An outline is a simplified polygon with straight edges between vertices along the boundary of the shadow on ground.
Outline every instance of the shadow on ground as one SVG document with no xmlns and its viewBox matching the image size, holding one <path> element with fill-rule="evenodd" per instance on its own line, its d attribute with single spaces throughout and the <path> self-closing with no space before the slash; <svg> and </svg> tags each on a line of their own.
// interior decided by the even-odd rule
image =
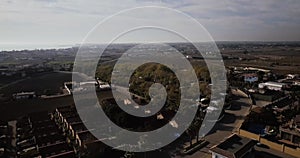
<svg viewBox="0 0 300 158">
<path fill-rule="evenodd" d="M 273 154 L 262 151 L 255 151 L 255 157 L 264 158 L 284 158 Z"/>
</svg>

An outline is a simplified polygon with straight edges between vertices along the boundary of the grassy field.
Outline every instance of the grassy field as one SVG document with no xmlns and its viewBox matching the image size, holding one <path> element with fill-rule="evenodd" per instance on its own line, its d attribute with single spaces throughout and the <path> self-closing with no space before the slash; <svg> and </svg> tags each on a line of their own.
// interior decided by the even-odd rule
<svg viewBox="0 0 300 158">
<path fill-rule="evenodd" d="M 5 96 L 10 96 L 14 93 L 21 92 L 34 91 L 39 95 L 44 94 L 47 92 L 49 94 L 57 94 L 62 92 L 61 89 L 63 87 L 63 83 L 72 80 L 72 75 L 73 74 L 69 73 L 52 72 L 50 73 L 42 74 L 34 76 L 16 83 L 0 89 L 0 93 L 7 95 Z"/>
<path fill-rule="evenodd" d="M 74 105 L 74 101 L 73 96 L 66 96 L 62 97 L 49 99 L 42 99 L 38 98 L 34 99 L 27 99 L 14 101 L 12 100 L 8 102 L 5 102 L 1 103 L 0 101 L 0 110 L 1 114 L 0 117 L 0 121 L 7 121 L 12 120 L 30 113 L 44 111 L 53 112 L 57 107 L 70 105 Z M 100 103 L 102 99 L 110 98 L 112 97 L 111 91 L 104 91 L 97 93 L 97 95 Z"/>
<path fill-rule="evenodd" d="M 56 107 L 69 105 L 73 104 L 73 100 L 72 96 L 66 96 L 68 97 L 64 97 L 52 99 L 43 100 L 45 99 L 28 99 L 16 101 L 11 101 L 3 103 L 1 103 L 0 108 L 1 113 L 0 118 L 1 121 L 6 121 L 15 119 L 18 117 L 23 116 L 30 113 L 43 111 L 47 111 L 51 112 L 51 111 L 55 110 Z"/>
</svg>

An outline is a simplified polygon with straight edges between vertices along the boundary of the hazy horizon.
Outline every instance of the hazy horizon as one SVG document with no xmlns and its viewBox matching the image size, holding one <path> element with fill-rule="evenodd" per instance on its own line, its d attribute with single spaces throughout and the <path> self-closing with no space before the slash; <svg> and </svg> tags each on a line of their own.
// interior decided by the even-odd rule
<svg viewBox="0 0 300 158">
<path fill-rule="evenodd" d="M 1 44 L 0 42 L 0 52 L 3 51 L 13 51 L 32 50 L 39 50 L 58 49 L 62 49 L 76 47 L 82 46 L 78 43 L 72 44 L 27 44 Z M 300 43 L 300 41 L 258 41 L 260 40 L 254 41 L 244 41 L 240 40 L 242 41 L 216 41 L 214 42 L 218 44 L 221 43 L 241 43 L 239 42 L 246 43 L 269 43 Z M 137 43 L 129 42 L 122 42 L 118 43 L 112 43 L 115 44 L 143 44 L 141 43 L 135 42 Z M 82 45 L 103 45 L 105 44 L 103 43 L 86 43 Z M 189 43 L 187 42 L 155 42 L 158 43 Z"/>
</svg>

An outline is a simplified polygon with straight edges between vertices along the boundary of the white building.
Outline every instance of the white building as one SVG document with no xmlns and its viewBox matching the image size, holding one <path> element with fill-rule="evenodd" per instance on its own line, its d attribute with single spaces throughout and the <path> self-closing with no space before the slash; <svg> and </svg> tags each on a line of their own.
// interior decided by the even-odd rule
<svg viewBox="0 0 300 158">
<path fill-rule="evenodd" d="M 286 77 L 286 79 L 295 79 L 299 77 L 299 75 L 297 74 L 288 74 Z"/>
<path fill-rule="evenodd" d="M 97 81 L 99 85 L 99 89 L 102 90 L 110 90 L 111 88 L 111 86 L 106 82 L 100 81 L 102 80 L 97 79 L 96 81 Z"/>
<path fill-rule="evenodd" d="M 74 85 L 73 89 L 74 87 L 73 92 L 88 91 L 93 91 L 97 89 L 99 85 L 98 86 L 98 82 L 94 81 L 85 81 L 83 82 L 75 83 L 75 87 Z"/>
<path fill-rule="evenodd" d="M 111 88 L 109 84 L 107 83 L 105 84 L 103 84 L 99 85 L 100 90 L 110 90 Z"/>
<path fill-rule="evenodd" d="M 283 90 L 283 87 L 284 89 L 287 85 L 286 83 L 272 82 L 264 82 L 266 83 L 261 83 L 257 86 L 262 89 L 265 88 L 269 89 L 270 90 L 274 90 L 279 91 Z"/>
<path fill-rule="evenodd" d="M 36 96 L 35 92 L 23 92 L 19 93 L 13 94 L 13 98 L 16 99 L 29 99 L 37 97 Z"/>
</svg>

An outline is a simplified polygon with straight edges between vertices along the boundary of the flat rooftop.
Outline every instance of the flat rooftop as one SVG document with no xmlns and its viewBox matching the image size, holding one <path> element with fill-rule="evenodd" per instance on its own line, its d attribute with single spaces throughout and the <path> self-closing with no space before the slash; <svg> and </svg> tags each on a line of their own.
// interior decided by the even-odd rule
<svg viewBox="0 0 300 158">
<path fill-rule="evenodd" d="M 211 148 L 211 151 L 215 152 L 225 156 L 229 158 L 234 158 L 243 156 L 248 151 L 257 143 L 254 140 L 236 135 L 237 134 L 233 134 L 224 141 L 217 145 Z"/>
</svg>

